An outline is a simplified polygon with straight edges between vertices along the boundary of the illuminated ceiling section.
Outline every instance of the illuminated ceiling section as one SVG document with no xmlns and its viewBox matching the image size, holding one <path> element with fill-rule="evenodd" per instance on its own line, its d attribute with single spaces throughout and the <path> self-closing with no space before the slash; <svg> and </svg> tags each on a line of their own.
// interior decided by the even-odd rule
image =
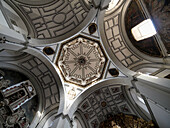
<svg viewBox="0 0 170 128">
<path fill-rule="evenodd" d="M 140 5 L 135 1 L 131 1 L 131 2 L 128 7 L 127 10 L 125 17 L 125 26 L 127 34 L 128 37 L 133 45 L 141 52 L 151 56 L 158 57 L 162 57 L 162 53 L 159 46 L 158 47 L 158 42 L 154 36 L 156 32 L 154 27 L 152 23 L 150 22 L 151 25 L 149 25 L 145 22 L 149 22 L 148 21 L 144 15 L 143 16 L 143 11 Z M 133 32 L 131 31 L 132 29 L 134 30 Z M 151 27 L 151 29 L 147 30 Z M 147 27 L 144 26 L 146 25 Z M 152 30 L 154 31 L 149 31 Z"/>
<path fill-rule="evenodd" d="M 118 4 L 119 0 L 111 0 L 111 3 L 110 1 L 109 6 L 107 10 L 111 10 L 112 9 Z"/>
<path fill-rule="evenodd" d="M 89 39 L 87 39 L 83 37 L 79 37 L 63 45 L 60 52 L 62 52 L 61 53 L 58 59 L 57 64 L 64 78 L 67 82 L 73 83 L 77 85 L 84 87 L 93 82 L 101 78 L 103 73 L 104 68 L 107 61 L 107 60 L 100 47 L 97 41 L 93 41 Z"/>
<path fill-rule="evenodd" d="M 135 40 L 139 41 L 153 36 L 156 34 L 156 31 L 154 26 L 151 20 L 149 19 L 142 21 L 141 23 L 131 29 L 131 31 L 135 39 Z"/>
</svg>

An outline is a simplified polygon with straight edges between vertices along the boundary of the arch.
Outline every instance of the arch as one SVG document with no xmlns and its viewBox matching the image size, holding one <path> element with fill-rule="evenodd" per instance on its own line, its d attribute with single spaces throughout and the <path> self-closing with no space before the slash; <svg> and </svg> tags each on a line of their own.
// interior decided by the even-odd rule
<svg viewBox="0 0 170 128">
<path fill-rule="evenodd" d="M 64 108 L 63 106 L 64 104 L 64 92 L 63 88 L 62 83 L 55 68 L 47 58 L 46 56 L 41 53 L 37 50 L 30 47 L 29 47 L 24 51 L 22 52 L 26 53 L 26 55 L 18 60 L 11 60 L 6 57 L 6 60 L 2 60 L 0 63 L 1 67 L 11 68 L 12 67 L 13 69 L 23 73 L 30 78 L 34 85 L 37 85 L 36 88 L 38 91 L 41 98 L 40 99 L 41 109 L 39 109 L 40 115 L 39 117 L 37 112 L 35 122 L 33 122 L 31 126 L 35 127 L 39 121 L 40 122 L 44 117 L 49 119 L 50 115 L 49 113 L 54 113 L 58 114 L 62 112 Z M 5 43 L 2 49 L 14 50 L 15 52 L 23 46 L 14 44 L 9 44 Z M 42 126 L 45 122 L 43 121 Z M 4 58 L 2 57 L 0 57 L 0 58 Z M 59 109 L 58 110 L 58 111 L 55 110 Z M 51 111 L 54 110 L 56 111 Z"/>
<path fill-rule="evenodd" d="M 63 41 L 78 33 L 84 28 L 88 25 L 88 24 L 95 16 L 97 12 L 97 9 L 91 6 L 84 1 L 79 0 L 71 1 L 63 0 L 65 1 L 58 1 L 60 0 L 55 1 L 51 0 L 47 4 L 39 5 L 28 5 L 23 3 L 28 3 L 30 2 L 19 3 L 15 1 L 10 1 L 8 0 L 7 3 L 18 13 L 25 23 L 28 29 L 28 34 L 31 38 L 29 41 L 30 45 L 37 46 L 43 45 L 50 44 Z M 37 2 L 39 0 L 37 0 L 33 2 Z M 60 22 L 59 20 L 58 16 L 59 18 L 60 16 Z M 42 3 L 44 2 L 43 0 Z"/>
<path fill-rule="evenodd" d="M 125 25 L 125 16 L 127 12 L 127 9 L 132 1 L 133 0 L 128 0 L 130 1 L 126 1 L 123 7 L 123 9 L 121 15 L 121 24 L 122 34 L 125 40 L 128 47 L 134 52 L 135 52 L 136 55 L 141 58 L 148 61 L 155 62 L 153 63 L 158 62 L 164 64 L 167 62 L 165 60 L 167 59 L 168 63 L 169 63 L 169 62 L 168 58 L 165 59 L 163 58 L 155 57 L 147 55 L 140 51 L 133 45 L 129 39 L 129 36 L 128 38 L 127 33 L 125 29 L 126 28 Z"/>
<path fill-rule="evenodd" d="M 163 64 L 167 65 L 169 62 L 168 58 L 163 58 L 151 57 L 147 55 L 145 55 L 138 50 L 134 48 L 131 47 L 132 44 L 131 43 L 127 36 L 125 28 L 124 19 L 127 9 L 127 8 L 131 1 L 127 1 L 123 3 L 122 4 L 114 13 L 106 14 L 104 9 L 101 11 L 99 17 L 98 15 L 99 21 L 99 30 L 103 44 L 104 47 L 108 55 L 112 61 L 112 62 L 116 64 L 120 70 L 121 71 L 126 74 L 133 74 L 133 67 L 135 67 L 139 65 L 152 62 L 152 63 L 156 63 L 159 62 L 159 64 Z M 131 71 L 127 70 L 130 69 Z"/>
<path fill-rule="evenodd" d="M 69 107 L 66 113 L 64 114 L 69 114 L 67 115 L 71 118 L 73 118 L 73 116 L 76 111 L 80 113 L 81 113 L 81 118 L 82 116 L 83 120 L 88 120 L 86 119 L 87 117 L 86 112 L 92 112 L 93 117 L 95 117 L 95 121 L 96 119 L 99 125 L 99 119 L 96 117 L 100 117 L 98 116 L 97 116 L 102 110 L 99 111 L 99 113 L 93 115 L 93 111 L 95 111 L 99 108 L 98 107 L 94 109 L 94 108 L 96 105 L 97 104 L 92 105 L 90 99 L 91 97 L 95 97 L 93 95 L 93 93 L 97 93 L 95 95 L 96 98 L 97 96 L 98 90 L 104 90 L 109 89 L 109 91 L 114 90 L 115 92 L 114 97 L 119 96 L 116 94 L 120 94 L 120 93 L 124 95 L 125 98 L 126 96 L 125 100 L 117 102 L 118 101 L 114 102 L 119 106 L 118 109 L 119 112 L 123 112 L 121 108 L 121 105 L 127 106 L 123 103 L 127 104 L 128 108 L 126 109 L 128 109 L 125 113 L 129 110 L 131 114 L 133 114 L 138 115 L 138 111 L 140 110 L 135 110 L 139 108 L 133 106 L 131 99 L 128 98 L 128 95 L 125 94 L 126 89 L 123 88 L 129 87 L 132 85 L 127 85 L 128 81 L 128 78 L 123 78 L 121 79 L 114 79 L 102 81 L 102 82 L 95 85 L 81 93 L 81 95 L 76 99 L 75 100 L 73 105 Z M 103 106 L 103 110 L 105 106 L 107 104 L 110 102 L 103 103 L 106 101 L 107 101 L 107 96 L 106 99 L 104 101 L 102 99 L 102 98 L 99 100 Z M 88 127 L 93 127 L 91 126 L 90 125 L 90 121 L 93 122 L 89 117 L 89 120 L 91 120 L 87 123 Z M 100 94 L 104 97 L 105 93 L 104 92 Z M 116 109 L 115 107 L 115 110 L 111 111 L 114 112 L 115 112 Z M 104 115 L 99 116 L 102 117 L 104 116 Z M 83 107 L 85 108 L 83 111 Z M 119 103 L 120 105 L 120 106 L 118 105 Z M 69 111 L 70 110 L 72 111 Z"/>
</svg>

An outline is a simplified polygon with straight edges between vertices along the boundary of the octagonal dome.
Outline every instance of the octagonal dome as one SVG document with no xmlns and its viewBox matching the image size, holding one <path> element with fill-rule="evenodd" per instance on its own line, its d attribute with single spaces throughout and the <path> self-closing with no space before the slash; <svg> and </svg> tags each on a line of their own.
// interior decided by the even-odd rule
<svg viewBox="0 0 170 128">
<path fill-rule="evenodd" d="M 70 82 L 80 86 L 84 87 L 93 82 L 100 79 L 102 76 L 107 59 L 102 51 L 98 41 L 90 40 L 92 39 L 87 39 L 83 37 L 77 37 L 62 46 L 60 50 L 61 53 L 57 61 L 57 64 L 64 78 L 67 82 Z"/>
</svg>

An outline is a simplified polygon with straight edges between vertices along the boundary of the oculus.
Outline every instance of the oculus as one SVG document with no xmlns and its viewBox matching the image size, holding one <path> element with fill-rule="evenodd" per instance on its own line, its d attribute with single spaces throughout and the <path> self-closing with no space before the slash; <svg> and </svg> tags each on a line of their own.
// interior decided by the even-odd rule
<svg viewBox="0 0 170 128">
<path fill-rule="evenodd" d="M 50 47 L 45 47 L 43 50 L 43 51 L 46 55 L 50 55 L 54 54 L 54 50 Z"/>
<path fill-rule="evenodd" d="M 90 34 L 91 35 L 95 33 L 97 29 L 97 25 L 95 23 L 91 23 L 88 28 L 88 30 Z"/>
<path fill-rule="evenodd" d="M 150 36 L 149 38 L 145 37 L 148 35 L 144 32 L 150 33 L 151 32 L 146 30 L 150 27 L 145 27 L 145 25 L 148 26 L 147 23 L 148 22 L 143 12 L 142 8 L 138 2 L 134 0 L 129 4 L 129 5 L 126 12 L 125 19 L 125 26 L 128 38 L 129 38 L 134 47 L 138 49 L 141 52 L 148 55 L 156 57 L 162 57 L 162 54 L 158 45 L 157 38 L 156 40 L 155 36 Z M 136 36 L 133 35 L 131 31 L 132 28 L 135 28 L 136 25 L 136 29 L 134 30 L 138 33 L 135 34 Z M 153 25 L 152 26 L 153 30 L 155 29 Z M 134 38 L 135 37 L 137 37 L 138 41 Z M 151 17 L 152 21 L 154 20 Z M 152 24 L 152 22 L 149 21 L 150 23 Z M 155 23 L 153 21 L 154 25 Z M 143 22 L 144 21 L 146 22 Z M 140 24 L 141 23 L 143 24 Z M 140 33 L 141 32 L 143 33 Z"/>
<path fill-rule="evenodd" d="M 114 77 L 117 77 L 119 75 L 119 71 L 115 68 L 112 68 L 108 70 L 110 74 Z"/>
<path fill-rule="evenodd" d="M 64 78 L 67 82 L 70 82 L 81 86 L 84 87 L 92 82 L 93 82 L 97 80 L 102 77 L 103 71 L 107 60 L 100 47 L 97 41 L 93 41 L 89 39 L 87 39 L 83 37 L 79 37 L 67 43 L 62 46 L 60 51 L 61 53 L 57 61 L 57 64 Z"/>
</svg>

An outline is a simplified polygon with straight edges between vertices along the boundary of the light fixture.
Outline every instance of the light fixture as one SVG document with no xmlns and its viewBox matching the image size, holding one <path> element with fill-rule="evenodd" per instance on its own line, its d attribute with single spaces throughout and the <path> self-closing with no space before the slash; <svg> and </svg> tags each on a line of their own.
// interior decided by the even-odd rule
<svg viewBox="0 0 170 128">
<path fill-rule="evenodd" d="M 151 20 L 150 19 L 146 19 L 148 20 L 145 20 L 140 23 L 131 29 L 132 35 L 134 36 L 135 40 L 139 41 L 147 38 L 151 37 L 156 34 L 156 31 L 154 26 Z"/>
</svg>

